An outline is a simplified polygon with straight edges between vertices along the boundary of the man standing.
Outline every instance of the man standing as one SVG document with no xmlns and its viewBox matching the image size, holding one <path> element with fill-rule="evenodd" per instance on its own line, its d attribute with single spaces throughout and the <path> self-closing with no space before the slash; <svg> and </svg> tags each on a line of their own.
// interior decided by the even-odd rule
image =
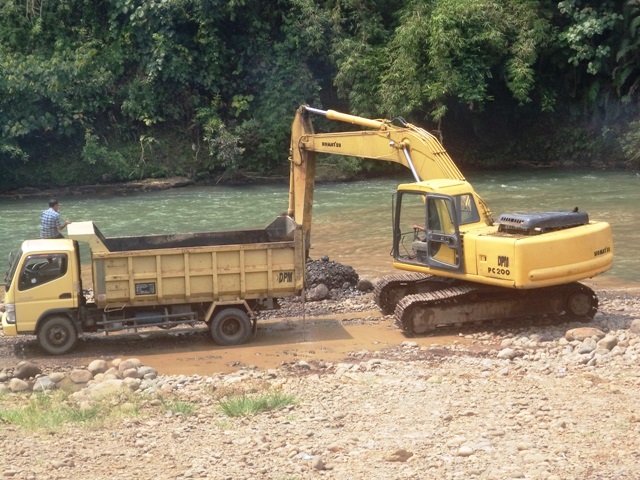
<svg viewBox="0 0 640 480">
<path fill-rule="evenodd" d="M 61 232 L 71 222 L 67 220 L 63 223 L 61 222 L 59 212 L 58 214 L 59 206 L 57 199 L 51 199 L 49 202 L 49 209 L 42 212 L 41 215 L 41 219 L 40 238 L 64 238 Z"/>
</svg>

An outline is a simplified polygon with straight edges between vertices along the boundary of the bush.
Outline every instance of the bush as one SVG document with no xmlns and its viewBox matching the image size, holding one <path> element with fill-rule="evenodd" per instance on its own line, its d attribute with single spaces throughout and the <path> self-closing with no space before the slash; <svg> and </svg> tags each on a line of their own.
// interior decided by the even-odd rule
<svg viewBox="0 0 640 480">
<path fill-rule="evenodd" d="M 640 119 L 629 123 L 627 131 L 622 135 L 621 144 L 625 156 L 626 166 L 633 169 L 637 169 L 640 168 Z"/>
</svg>

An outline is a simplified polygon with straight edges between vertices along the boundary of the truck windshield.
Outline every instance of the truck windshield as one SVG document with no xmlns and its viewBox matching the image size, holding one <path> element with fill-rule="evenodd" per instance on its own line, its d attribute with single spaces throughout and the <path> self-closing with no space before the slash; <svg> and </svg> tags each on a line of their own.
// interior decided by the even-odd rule
<svg viewBox="0 0 640 480">
<path fill-rule="evenodd" d="M 6 273 L 4 281 L 5 287 L 5 291 L 8 290 L 11 284 L 11 281 L 16 272 L 18 262 L 22 255 L 22 251 L 16 252 L 18 253 L 13 252 L 9 254 L 9 268 Z"/>
</svg>

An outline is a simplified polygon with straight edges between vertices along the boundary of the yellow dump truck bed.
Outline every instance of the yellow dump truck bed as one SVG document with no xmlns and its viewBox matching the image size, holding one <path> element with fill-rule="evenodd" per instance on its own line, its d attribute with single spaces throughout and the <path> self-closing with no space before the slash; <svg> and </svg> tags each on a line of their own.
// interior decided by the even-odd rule
<svg viewBox="0 0 640 480">
<path fill-rule="evenodd" d="M 99 308 L 117 308 L 121 305 L 135 306 L 264 299 L 300 295 L 304 281 L 304 249 L 302 231 L 287 216 L 281 216 L 265 229 L 171 235 L 151 235 L 135 237 L 104 237 L 91 221 L 69 224 L 69 237 L 90 243 L 92 253 L 94 298 Z"/>
</svg>

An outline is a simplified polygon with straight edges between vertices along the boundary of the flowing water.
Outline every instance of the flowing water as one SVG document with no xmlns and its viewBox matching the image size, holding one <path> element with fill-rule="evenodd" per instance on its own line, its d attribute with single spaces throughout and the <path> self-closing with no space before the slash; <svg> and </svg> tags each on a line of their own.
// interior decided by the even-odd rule
<svg viewBox="0 0 640 480">
<path fill-rule="evenodd" d="M 287 208 L 288 185 L 235 186 L 200 186 L 119 196 L 95 196 L 59 198 L 61 218 L 75 221 L 93 220 L 105 236 L 140 235 L 158 233 L 178 233 L 263 228 Z M 500 213 L 554 210 L 570 210 L 576 206 L 589 213 L 591 219 L 610 222 L 614 233 L 615 261 L 613 268 L 603 276 L 615 281 L 632 282 L 640 281 L 640 256 L 637 249 L 640 244 L 640 175 L 634 172 L 550 170 L 470 173 L 466 177 L 492 209 L 495 219 Z M 316 259 L 326 254 L 332 259 L 354 267 L 361 276 L 372 278 L 393 272 L 391 265 L 391 196 L 399 183 L 411 182 L 409 175 L 394 178 L 317 185 L 314 203 L 311 256 Z M 25 198 L 17 200 L 0 199 L 1 236 L 0 247 L 0 269 L 5 270 L 9 252 L 17 249 L 23 239 L 37 237 L 39 233 L 39 214 L 46 206 L 46 199 Z"/>
</svg>

